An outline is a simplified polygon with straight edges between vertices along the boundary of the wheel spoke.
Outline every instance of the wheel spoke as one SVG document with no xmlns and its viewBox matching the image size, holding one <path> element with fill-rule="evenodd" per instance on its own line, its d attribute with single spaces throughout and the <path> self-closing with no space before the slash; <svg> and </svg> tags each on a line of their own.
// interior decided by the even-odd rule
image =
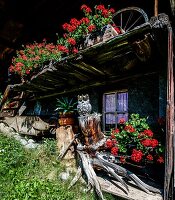
<svg viewBox="0 0 175 200">
<path fill-rule="evenodd" d="M 133 15 L 133 12 L 131 12 L 126 23 L 124 28 L 122 29 L 124 30 L 127 31 L 125 30 L 127 26 Z"/>
<path fill-rule="evenodd" d="M 120 17 L 120 25 L 121 29 L 122 27 L 123 22 L 122 24 L 122 18 L 123 16 L 121 12 Z"/>
<path fill-rule="evenodd" d="M 139 20 L 142 16 L 141 16 L 136 20 L 135 21 L 126 31 L 130 30 Z"/>
</svg>

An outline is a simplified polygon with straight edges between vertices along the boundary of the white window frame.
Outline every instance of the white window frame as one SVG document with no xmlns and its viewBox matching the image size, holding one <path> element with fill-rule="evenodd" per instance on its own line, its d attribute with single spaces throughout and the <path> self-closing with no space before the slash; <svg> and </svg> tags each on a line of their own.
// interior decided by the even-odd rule
<svg viewBox="0 0 175 200">
<path fill-rule="evenodd" d="M 106 95 L 115 94 L 115 108 L 117 108 L 117 94 L 122 93 L 128 93 L 128 90 L 127 89 L 123 89 L 123 90 L 112 91 L 104 93 L 103 95 L 103 99 L 102 106 L 103 104 L 102 113 L 103 127 L 103 131 L 106 132 L 108 131 L 105 130 L 106 124 L 106 120 L 105 118 L 106 114 L 114 114 L 116 116 L 119 114 L 128 114 L 128 108 L 127 111 L 118 111 L 117 109 L 113 112 L 106 112 L 106 106 L 105 108 L 106 102 Z M 114 119 L 116 119 L 115 124 L 115 128 L 117 128 L 117 117 Z"/>
</svg>

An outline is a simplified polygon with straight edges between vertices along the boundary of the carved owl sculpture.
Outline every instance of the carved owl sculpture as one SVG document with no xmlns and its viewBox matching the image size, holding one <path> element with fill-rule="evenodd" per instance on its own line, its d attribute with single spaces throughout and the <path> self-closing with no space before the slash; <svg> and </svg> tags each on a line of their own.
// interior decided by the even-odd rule
<svg viewBox="0 0 175 200">
<path fill-rule="evenodd" d="M 92 109 L 92 107 L 89 100 L 89 95 L 87 94 L 83 95 L 82 93 L 82 95 L 78 95 L 78 101 L 77 110 L 80 116 L 84 116 L 91 113 Z"/>
</svg>

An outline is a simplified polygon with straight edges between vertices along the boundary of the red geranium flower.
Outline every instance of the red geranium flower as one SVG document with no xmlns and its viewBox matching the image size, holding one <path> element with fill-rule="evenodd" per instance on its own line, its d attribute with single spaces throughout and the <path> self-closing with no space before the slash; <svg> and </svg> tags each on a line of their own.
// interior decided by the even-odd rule
<svg viewBox="0 0 175 200">
<path fill-rule="evenodd" d="M 98 5 L 97 7 L 96 5 L 96 10 L 101 10 L 102 12 L 105 8 L 105 6 L 104 5 Z"/>
<path fill-rule="evenodd" d="M 126 161 L 126 160 L 125 156 L 121 156 L 120 158 L 120 162 L 123 163 L 127 162 Z"/>
<path fill-rule="evenodd" d="M 115 13 L 115 11 L 112 7 L 110 10 L 109 8 L 109 12 L 114 13 Z"/>
<path fill-rule="evenodd" d="M 157 145 L 158 147 L 159 142 L 157 141 L 159 140 L 153 139 L 151 141 L 151 145 L 154 149 Z"/>
<path fill-rule="evenodd" d="M 80 21 L 82 23 L 88 24 L 90 21 L 87 17 L 83 17 Z"/>
<path fill-rule="evenodd" d="M 153 133 L 149 128 L 148 130 L 144 130 L 144 134 L 148 136 L 149 137 L 153 137 Z"/>
<path fill-rule="evenodd" d="M 58 50 L 63 52 L 68 53 L 70 51 L 67 49 L 68 48 L 62 45 L 58 45 Z"/>
<path fill-rule="evenodd" d="M 82 5 L 80 9 L 87 13 L 88 13 L 92 12 L 91 8 L 84 4 L 85 5 Z"/>
<path fill-rule="evenodd" d="M 78 53 L 78 49 L 74 47 L 72 51 L 75 55 L 76 54 Z"/>
<path fill-rule="evenodd" d="M 107 9 L 105 9 L 102 11 L 102 15 L 106 17 L 108 17 L 108 13 L 109 14 Z"/>
<path fill-rule="evenodd" d="M 96 29 L 96 26 L 92 24 L 93 25 L 88 26 L 88 31 L 91 32 Z"/>
<path fill-rule="evenodd" d="M 67 23 L 66 23 L 62 25 L 63 29 L 66 30 L 67 30 L 68 26 L 71 26 Z"/>
<path fill-rule="evenodd" d="M 83 4 L 80 9 L 82 10 L 87 8 L 88 6 L 84 4 Z"/>
<path fill-rule="evenodd" d="M 74 45 L 76 45 L 76 42 L 74 38 L 68 38 L 67 40 L 69 44 Z"/>
<path fill-rule="evenodd" d="M 111 155 L 112 154 L 115 156 L 119 155 L 118 154 L 118 147 L 112 147 L 111 151 Z"/>
<path fill-rule="evenodd" d="M 125 119 L 124 118 L 120 118 L 119 123 L 120 124 L 124 124 L 125 123 Z"/>
<path fill-rule="evenodd" d="M 115 130 L 115 133 L 119 133 L 120 131 L 117 127 Z"/>
<path fill-rule="evenodd" d="M 131 125 L 126 125 L 124 129 L 126 131 L 130 132 L 131 133 L 135 132 L 135 130 L 133 126 Z"/>
<path fill-rule="evenodd" d="M 151 161 L 153 160 L 153 157 L 150 153 L 149 156 L 148 154 L 146 158 Z"/>
<path fill-rule="evenodd" d="M 112 148 L 113 147 L 113 143 L 112 140 L 108 139 L 107 138 L 106 144 L 107 148 Z"/>
<path fill-rule="evenodd" d="M 26 74 L 30 74 L 30 70 L 26 70 Z"/>
<path fill-rule="evenodd" d="M 81 25 L 80 24 L 80 20 L 79 22 L 76 18 L 72 18 L 70 21 L 71 24 L 77 26 Z"/>
<path fill-rule="evenodd" d="M 146 147 L 148 147 L 152 145 L 152 143 L 150 139 L 145 139 L 141 141 L 141 144 Z"/>
<path fill-rule="evenodd" d="M 123 163 L 125 163 L 126 162 L 126 158 L 123 156 L 120 157 L 120 162 Z"/>
<path fill-rule="evenodd" d="M 139 150 L 133 149 L 131 157 L 131 161 L 132 160 L 136 162 L 140 162 L 142 158 L 143 154 L 141 150 Z"/>
<path fill-rule="evenodd" d="M 164 163 L 164 161 L 163 157 L 160 156 L 157 160 L 158 163 Z"/>
</svg>

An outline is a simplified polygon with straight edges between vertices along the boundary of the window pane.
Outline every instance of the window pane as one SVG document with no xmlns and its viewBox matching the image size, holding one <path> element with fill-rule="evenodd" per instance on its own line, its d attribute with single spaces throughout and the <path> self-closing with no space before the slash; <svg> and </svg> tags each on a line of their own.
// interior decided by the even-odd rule
<svg viewBox="0 0 175 200">
<path fill-rule="evenodd" d="M 121 118 L 122 120 L 122 118 L 126 120 L 124 121 L 128 121 L 128 113 L 124 114 L 118 114 L 117 117 L 117 122 L 118 124 Z"/>
<path fill-rule="evenodd" d="M 107 124 L 115 124 L 116 122 L 116 118 L 114 114 L 106 114 L 106 121 L 105 119 L 106 123 Z"/>
<path fill-rule="evenodd" d="M 127 111 L 128 109 L 128 93 L 126 92 L 124 93 L 118 93 L 117 96 L 117 111 L 122 111 L 120 112 L 124 111 Z"/>
<path fill-rule="evenodd" d="M 105 117 L 105 123 L 106 121 L 105 126 L 105 131 L 109 131 L 114 128 L 116 127 L 116 116 L 113 114 L 106 114 Z"/>
<path fill-rule="evenodd" d="M 115 94 L 108 94 L 110 95 L 105 95 L 105 111 L 108 112 L 115 112 L 116 111 L 115 104 Z"/>
</svg>

